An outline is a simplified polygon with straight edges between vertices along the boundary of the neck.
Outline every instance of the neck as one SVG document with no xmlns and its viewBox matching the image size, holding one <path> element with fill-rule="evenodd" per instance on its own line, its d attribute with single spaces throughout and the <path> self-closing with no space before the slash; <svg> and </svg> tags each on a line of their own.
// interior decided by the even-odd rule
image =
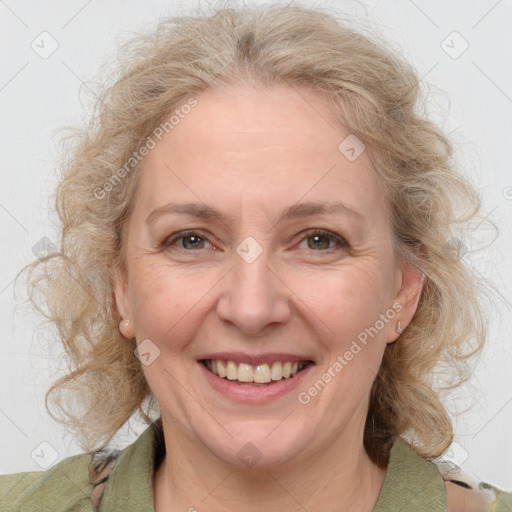
<svg viewBox="0 0 512 512">
<path fill-rule="evenodd" d="M 206 508 L 213 512 L 225 512 L 235 510 L 277 512 L 284 510 L 316 512 L 355 510 L 362 512 L 373 512 L 387 471 L 373 464 L 364 450 L 361 434 L 356 441 L 353 436 L 340 435 L 334 443 L 326 443 L 325 449 L 308 456 L 299 454 L 293 460 L 279 466 L 265 469 L 243 468 L 226 463 L 218 458 L 196 440 L 183 436 L 183 432 L 179 432 L 163 427 L 167 454 L 154 476 L 155 512 L 196 511 Z"/>
</svg>

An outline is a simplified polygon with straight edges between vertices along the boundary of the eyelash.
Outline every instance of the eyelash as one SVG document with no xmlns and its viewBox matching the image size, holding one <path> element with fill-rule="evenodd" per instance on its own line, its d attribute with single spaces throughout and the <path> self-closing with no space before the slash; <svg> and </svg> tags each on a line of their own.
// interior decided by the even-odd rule
<svg viewBox="0 0 512 512">
<path fill-rule="evenodd" d="M 313 228 L 304 232 L 302 237 L 299 242 L 300 243 L 309 238 L 316 236 L 323 236 L 338 244 L 338 246 L 333 247 L 323 250 L 317 250 L 311 249 L 311 251 L 318 252 L 329 253 L 337 249 L 350 247 L 344 238 L 330 231 L 317 228 Z M 166 238 L 161 245 L 162 249 L 167 249 L 178 240 L 192 236 L 197 236 L 204 240 L 208 241 L 208 238 L 202 235 L 201 231 L 191 230 L 187 230 L 185 231 L 176 233 Z M 177 248 L 188 252 L 192 252 L 195 250 L 182 247 Z"/>
</svg>

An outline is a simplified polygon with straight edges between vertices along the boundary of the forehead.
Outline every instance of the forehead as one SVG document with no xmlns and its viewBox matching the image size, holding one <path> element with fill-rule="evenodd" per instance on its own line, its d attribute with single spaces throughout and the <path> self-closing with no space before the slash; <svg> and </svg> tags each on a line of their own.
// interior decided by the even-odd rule
<svg viewBox="0 0 512 512">
<path fill-rule="evenodd" d="M 258 89 L 244 84 L 211 88 L 196 97 L 197 104 L 185 115 L 180 116 L 180 120 L 144 159 L 139 186 L 142 200 L 157 206 L 176 199 L 201 200 L 208 204 L 221 202 L 242 208 L 257 208 L 285 202 L 297 202 L 302 198 L 312 201 L 329 200 L 343 200 L 355 207 L 369 211 L 384 208 L 382 189 L 365 150 L 355 159 L 346 158 L 346 139 L 353 146 L 353 136 L 336 117 L 333 107 L 321 92 L 303 87 L 280 85 Z"/>
<path fill-rule="evenodd" d="M 259 89 L 245 84 L 220 86 L 208 89 L 197 97 L 197 106 L 167 135 L 167 149 L 176 151 L 180 147 L 190 157 L 203 151 L 237 153 L 244 149 L 253 150 L 259 146 L 259 150 L 271 150 L 279 147 L 283 150 L 306 150 L 310 152 L 337 155 L 339 142 L 348 134 L 336 117 L 332 106 L 320 91 L 302 86 L 293 86 L 281 84 Z"/>
</svg>

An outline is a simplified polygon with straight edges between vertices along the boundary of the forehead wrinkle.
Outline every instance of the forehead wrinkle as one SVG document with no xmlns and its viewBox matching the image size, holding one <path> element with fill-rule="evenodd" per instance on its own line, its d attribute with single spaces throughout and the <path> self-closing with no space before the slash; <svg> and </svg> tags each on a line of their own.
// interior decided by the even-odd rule
<svg viewBox="0 0 512 512">
<path fill-rule="evenodd" d="M 361 212 L 356 210 L 349 206 L 339 202 L 332 203 L 307 202 L 309 203 L 301 203 L 289 206 L 279 215 L 279 221 L 290 221 L 299 218 L 306 218 L 314 215 L 327 214 L 340 214 L 351 217 L 358 220 L 365 220 L 366 216 Z M 221 222 L 226 223 L 228 219 L 226 214 L 219 211 L 208 205 L 200 203 L 178 203 L 172 202 L 155 209 L 147 216 L 146 223 L 151 223 L 159 217 L 173 213 L 189 215 L 197 218 L 206 219 L 218 218 Z"/>
</svg>

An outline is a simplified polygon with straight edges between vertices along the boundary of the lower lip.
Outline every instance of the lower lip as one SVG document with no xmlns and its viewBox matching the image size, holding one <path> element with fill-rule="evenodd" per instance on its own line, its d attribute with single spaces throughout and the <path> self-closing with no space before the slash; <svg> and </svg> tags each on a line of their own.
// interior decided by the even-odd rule
<svg viewBox="0 0 512 512">
<path fill-rule="evenodd" d="M 201 371 L 214 390 L 235 401 L 243 403 L 263 403 L 273 401 L 295 390 L 307 375 L 314 365 L 310 364 L 303 370 L 292 377 L 275 381 L 267 386 L 259 386 L 243 385 L 236 383 L 239 381 L 231 381 L 227 379 L 219 377 L 207 369 L 202 363 L 198 362 Z"/>
</svg>

